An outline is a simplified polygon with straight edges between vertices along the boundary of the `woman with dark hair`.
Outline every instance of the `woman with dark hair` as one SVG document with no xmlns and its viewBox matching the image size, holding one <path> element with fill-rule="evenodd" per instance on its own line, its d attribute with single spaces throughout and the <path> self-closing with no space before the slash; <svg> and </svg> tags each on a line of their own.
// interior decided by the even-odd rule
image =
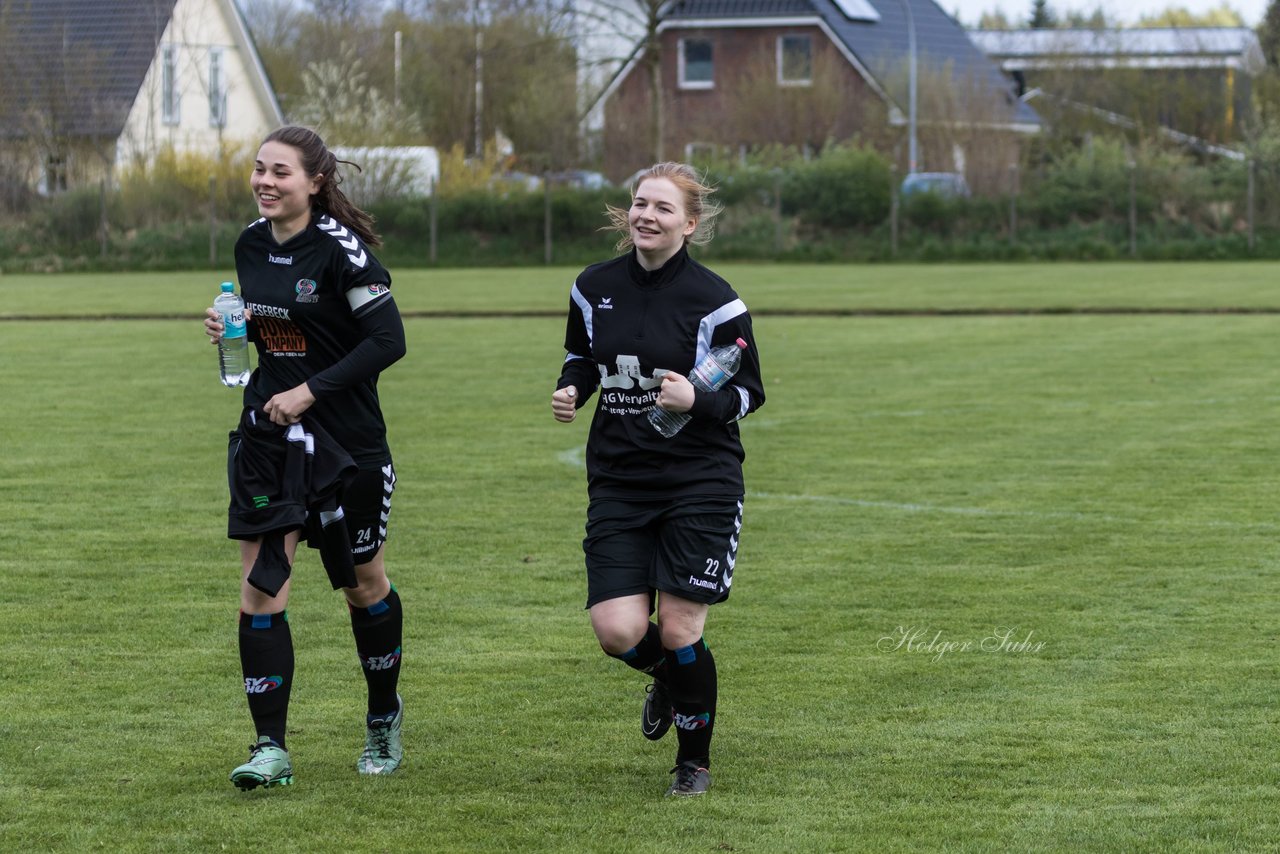
<svg viewBox="0 0 1280 854">
<path fill-rule="evenodd" d="M 669 796 L 699 796 L 710 787 L 710 747 L 718 694 L 715 662 L 702 634 L 709 606 L 729 598 L 740 533 L 744 492 L 738 421 L 763 404 L 765 397 L 749 313 L 729 284 L 690 256 L 687 246 L 709 243 L 718 206 L 708 199 L 712 191 L 687 164 L 659 163 L 640 174 L 633 187 L 630 209 L 608 208 L 612 228 L 620 232 L 619 256 L 583 270 L 571 290 L 565 345 L 567 356 L 551 402 L 554 419 L 570 423 L 594 391 L 601 389 L 586 447 L 589 502 L 584 543 L 590 622 L 604 653 L 653 678 L 642 708 L 642 735 L 658 740 L 675 724 L 678 744 Z M 713 392 L 694 386 L 685 375 L 712 349 L 740 341 L 746 344 L 739 370 L 729 383 Z M 692 418 L 670 439 L 659 433 L 646 417 L 655 406 L 673 413 L 688 413 Z"/>
<path fill-rule="evenodd" d="M 391 276 L 369 249 L 380 245 L 371 217 L 342 194 L 339 161 L 312 129 L 286 126 L 269 134 L 258 151 L 250 184 L 261 218 L 246 228 L 235 245 L 236 267 L 258 364 L 245 389 L 241 422 L 229 439 L 228 474 L 231 497 L 229 535 L 241 541 L 239 644 L 246 696 L 257 734 L 247 762 L 231 771 L 231 781 L 242 790 L 291 784 L 293 771 L 286 743 L 286 722 L 294 669 L 294 652 L 286 609 L 295 554 L 300 539 L 319 549 L 334 587 L 343 589 L 368 693 L 364 748 L 356 764 L 360 774 L 389 774 L 401 764 L 403 704 L 397 691 L 404 621 L 398 593 L 388 580 L 383 555 L 391 497 L 396 480 L 377 388 L 379 373 L 405 355 L 404 327 L 390 291 Z M 210 308 L 204 329 L 216 345 L 224 329 L 219 314 Z"/>
</svg>

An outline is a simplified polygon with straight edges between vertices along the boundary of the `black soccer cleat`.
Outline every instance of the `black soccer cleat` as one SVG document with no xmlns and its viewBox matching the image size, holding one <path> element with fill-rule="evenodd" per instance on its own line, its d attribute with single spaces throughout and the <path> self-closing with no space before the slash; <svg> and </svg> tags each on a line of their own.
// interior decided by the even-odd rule
<svg viewBox="0 0 1280 854">
<path fill-rule="evenodd" d="M 646 695 L 642 710 L 642 732 L 645 738 L 654 741 L 660 740 L 672 726 L 674 715 L 670 697 L 665 682 L 656 678 L 653 683 L 646 688 Z"/>
<path fill-rule="evenodd" d="M 671 770 L 676 776 L 667 792 L 667 796 L 690 797 L 705 794 L 711 786 L 711 780 L 709 770 L 694 761 L 684 761 Z"/>
</svg>

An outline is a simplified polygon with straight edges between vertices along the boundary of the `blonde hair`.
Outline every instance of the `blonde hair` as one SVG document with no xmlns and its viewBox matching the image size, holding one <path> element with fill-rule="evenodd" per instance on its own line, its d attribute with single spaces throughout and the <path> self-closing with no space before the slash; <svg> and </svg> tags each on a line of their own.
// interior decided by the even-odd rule
<svg viewBox="0 0 1280 854">
<path fill-rule="evenodd" d="M 662 162 L 653 165 L 637 175 L 630 188 L 633 200 L 641 183 L 650 178 L 664 178 L 672 182 L 681 193 L 686 214 L 696 222 L 694 231 L 685 238 L 685 243 L 700 246 L 708 244 L 714 236 L 714 222 L 723 207 L 709 198 L 715 190 L 689 165 L 677 162 Z M 629 210 L 606 204 L 606 213 L 610 223 L 601 230 L 617 231 L 621 235 L 614 249 L 620 253 L 628 251 L 634 246 L 630 235 Z"/>
</svg>

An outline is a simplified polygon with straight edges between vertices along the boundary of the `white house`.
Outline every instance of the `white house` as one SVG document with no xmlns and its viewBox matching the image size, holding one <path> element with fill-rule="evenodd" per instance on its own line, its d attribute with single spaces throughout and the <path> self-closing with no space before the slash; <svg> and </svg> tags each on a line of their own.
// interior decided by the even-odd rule
<svg viewBox="0 0 1280 854">
<path fill-rule="evenodd" d="M 235 0 L 37 0 L 29 3 L 6 0 L 0 28 L 0 147 L 10 163 L 20 164 L 30 184 L 47 193 L 96 182 L 129 163 L 149 162 L 164 147 L 216 156 L 227 143 L 253 144 L 285 120 Z"/>
</svg>

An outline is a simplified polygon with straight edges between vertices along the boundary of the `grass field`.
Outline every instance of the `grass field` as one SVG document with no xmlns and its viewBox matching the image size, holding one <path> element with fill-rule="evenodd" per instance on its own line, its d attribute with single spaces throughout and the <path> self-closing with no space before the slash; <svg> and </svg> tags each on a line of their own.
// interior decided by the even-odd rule
<svg viewBox="0 0 1280 854">
<path fill-rule="evenodd" d="M 597 651 L 584 612 L 580 544 L 586 494 L 580 459 L 587 423 L 555 424 L 547 402 L 558 370 L 571 269 L 397 273 L 396 299 L 407 312 L 548 312 L 548 316 L 410 317 L 409 354 L 381 382 L 399 476 L 387 562 L 406 606 L 406 767 L 387 780 L 357 779 L 363 690 L 345 611 L 312 552 L 301 560 L 289 614 L 299 655 L 289 733 L 297 778 L 293 788 L 243 795 L 225 780 L 251 740 L 235 642 L 238 558 L 225 533 L 224 439 L 236 416 L 238 394 L 221 388 L 197 318 L 216 290 L 217 276 L 0 277 L 0 304 L 8 315 L 152 314 L 190 319 L 0 321 L 0 489 L 0 851 L 556 851 L 651 852 L 1274 850 L 1280 834 L 1277 570 L 1277 315 L 1273 313 L 843 317 L 783 313 L 859 309 L 1280 308 L 1274 264 L 721 268 L 754 310 L 769 403 L 743 424 L 749 498 L 733 600 L 713 610 L 707 635 L 722 674 L 712 793 L 691 803 L 663 800 L 675 743 L 649 744 L 637 732 L 643 682 Z"/>
</svg>

